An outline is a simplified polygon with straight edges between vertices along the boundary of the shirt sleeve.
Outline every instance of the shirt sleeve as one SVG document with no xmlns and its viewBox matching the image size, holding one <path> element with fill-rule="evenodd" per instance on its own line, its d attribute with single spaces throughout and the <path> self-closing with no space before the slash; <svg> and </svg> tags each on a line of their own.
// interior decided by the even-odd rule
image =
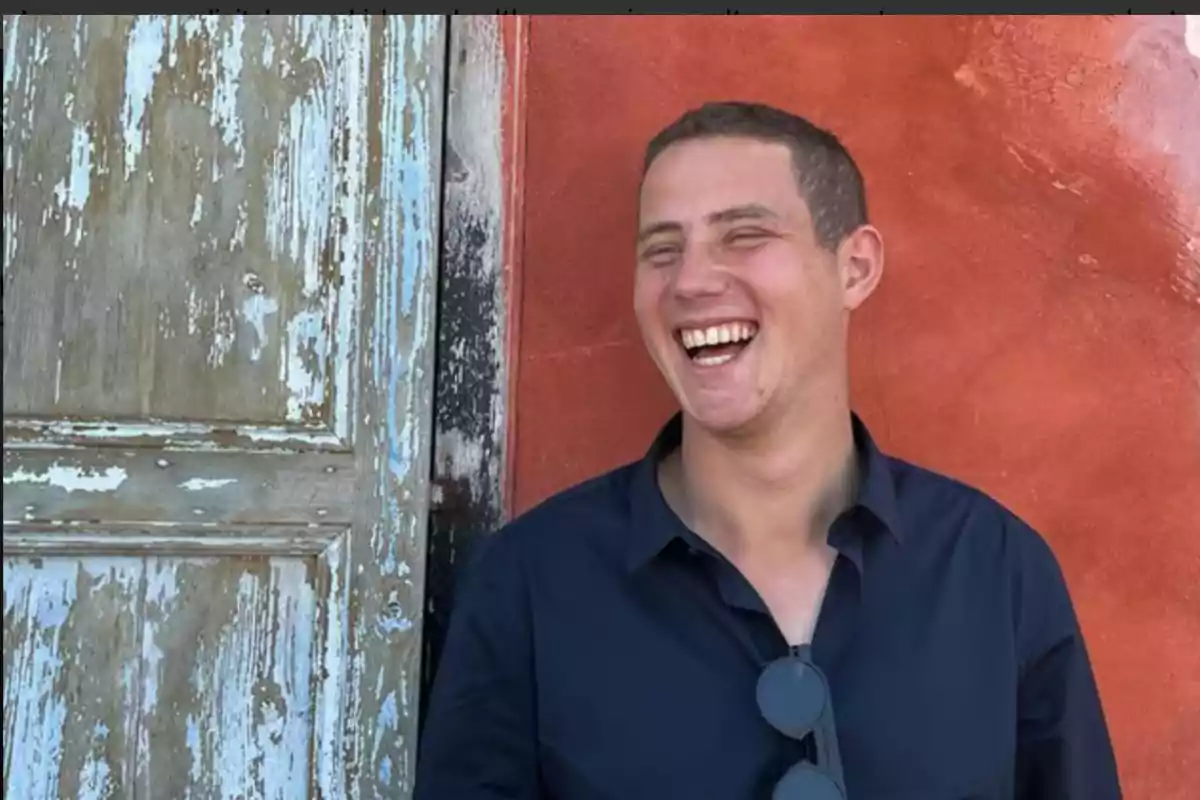
<svg viewBox="0 0 1200 800">
<path fill-rule="evenodd" d="M 434 681 L 417 757 L 413 800 L 534 800 L 539 797 L 531 629 L 527 593 L 519 556 L 512 541 L 490 541 L 471 565 L 456 596 L 447 636 Z"/>
<path fill-rule="evenodd" d="M 1021 800 L 1118 800 L 1122 797 L 1116 763 L 1087 649 L 1060 565 L 1043 537 L 1015 518 L 1010 521 L 1010 535 L 1015 535 L 1018 555 L 1016 624 L 1021 670 L 1018 692 L 1018 740 L 1016 774 L 1017 797 Z"/>
</svg>

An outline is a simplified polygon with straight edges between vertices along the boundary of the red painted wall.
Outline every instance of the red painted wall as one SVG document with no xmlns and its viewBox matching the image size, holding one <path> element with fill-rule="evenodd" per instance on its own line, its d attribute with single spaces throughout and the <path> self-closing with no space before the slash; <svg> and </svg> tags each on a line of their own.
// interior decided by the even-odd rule
<svg viewBox="0 0 1200 800">
<path fill-rule="evenodd" d="M 631 310 L 635 192 L 641 149 L 649 136 L 689 105 L 716 98 L 758 99 L 790 107 L 839 132 L 865 170 L 873 215 L 888 245 L 888 266 L 881 289 L 857 318 L 853 347 L 855 404 L 888 449 L 981 486 L 1043 530 L 1064 564 L 1091 646 L 1129 798 L 1185 800 L 1200 786 L 1200 130 L 1200 59 L 1185 47 L 1185 18 L 536 17 L 530 31 L 519 337 L 514 347 L 513 509 L 522 510 L 561 487 L 640 454 L 673 405 L 641 347 Z"/>
</svg>

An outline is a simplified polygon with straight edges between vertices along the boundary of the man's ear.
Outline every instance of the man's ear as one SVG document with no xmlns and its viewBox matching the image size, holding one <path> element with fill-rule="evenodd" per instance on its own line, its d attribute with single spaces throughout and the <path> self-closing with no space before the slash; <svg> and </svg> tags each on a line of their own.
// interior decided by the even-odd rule
<svg viewBox="0 0 1200 800">
<path fill-rule="evenodd" d="M 847 310 L 857 309 L 874 291 L 882 277 L 884 266 L 884 244 L 881 234 L 872 225 L 862 225 L 842 240 L 837 251 L 837 261 L 843 289 L 844 303 Z"/>
</svg>

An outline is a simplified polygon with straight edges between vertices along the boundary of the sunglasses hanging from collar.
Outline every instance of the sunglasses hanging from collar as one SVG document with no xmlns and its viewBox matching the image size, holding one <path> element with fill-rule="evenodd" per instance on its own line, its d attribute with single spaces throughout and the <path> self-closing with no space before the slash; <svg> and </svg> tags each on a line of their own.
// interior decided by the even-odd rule
<svg viewBox="0 0 1200 800">
<path fill-rule="evenodd" d="M 816 762 L 803 760 L 791 767 L 775 786 L 772 800 L 846 800 L 846 795 L 830 692 L 827 679 L 813 661 L 810 645 L 792 647 L 789 654 L 768 664 L 761 674 L 757 684 L 756 696 L 760 711 L 769 724 L 785 736 L 800 740 L 812 733 L 816 747 Z"/>
</svg>

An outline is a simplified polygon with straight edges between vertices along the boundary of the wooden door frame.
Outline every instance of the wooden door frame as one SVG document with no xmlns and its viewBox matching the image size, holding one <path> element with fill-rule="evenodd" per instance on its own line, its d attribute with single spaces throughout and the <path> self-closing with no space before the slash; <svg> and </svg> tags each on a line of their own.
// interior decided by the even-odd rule
<svg viewBox="0 0 1200 800">
<path fill-rule="evenodd" d="M 446 631 L 457 570 L 469 559 L 475 544 L 510 517 L 516 416 L 514 404 L 520 313 L 525 145 L 525 74 L 529 43 L 530 15 L 452 15 L 447 53 L 447 94 L 444 121 L 442 228 L 438 292 L 431 508 L 427 542 L 421 697 L 422 714 Z"/>
</svg>

